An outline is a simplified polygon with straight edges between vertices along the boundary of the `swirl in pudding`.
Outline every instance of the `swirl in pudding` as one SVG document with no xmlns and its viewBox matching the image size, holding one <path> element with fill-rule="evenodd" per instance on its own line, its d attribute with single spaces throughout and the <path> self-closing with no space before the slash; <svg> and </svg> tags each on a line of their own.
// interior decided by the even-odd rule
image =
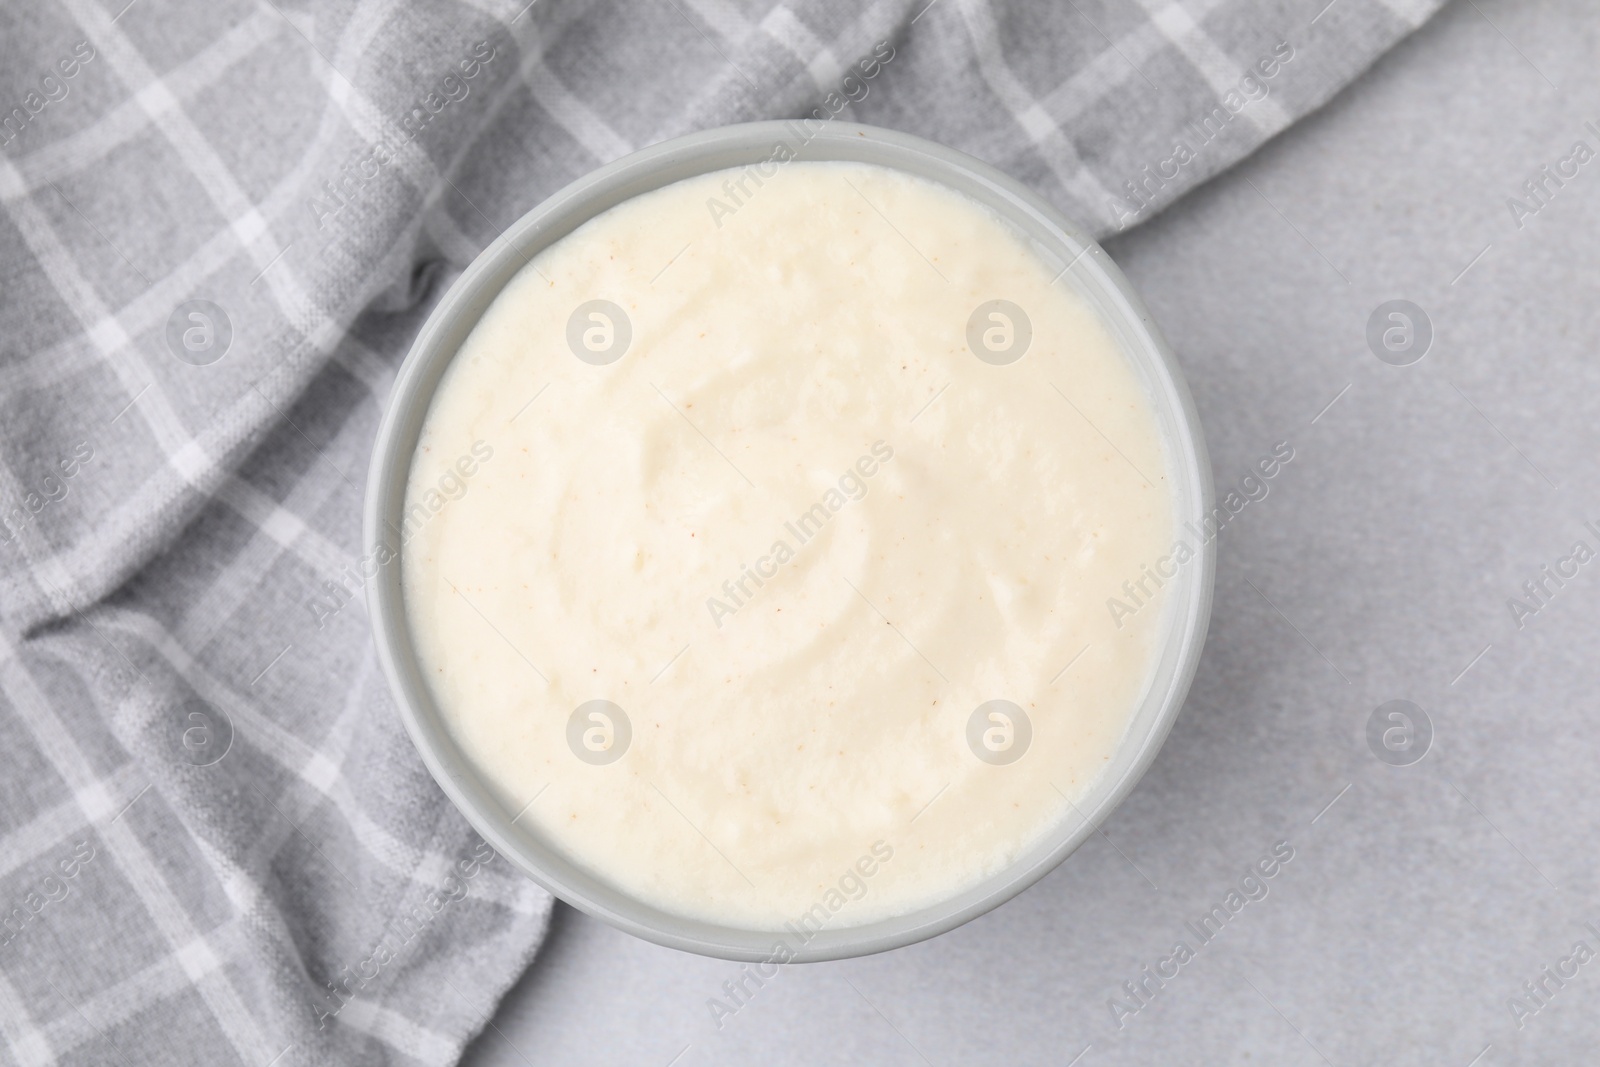
<svg viewBox="0 0 1600 1067">
<path fill-rule="evenodd" d="M 738 171 L 695 177 L 621 203 L 539 253 L 494 300 L 440 381 L 410 470 L 402 577 L 409 627 L 437 703 L 457 742 L 523 826 L 622 891 L 681 916 L 774 931 L 824 903 L 830 926 L 852 926 L 940 902 L 994 873 L 1062 821 L 1108 762 L 1150 680 L 1160 625 L 1160 593 L 1143 568 L 1174 544 L 1167 450 L 1133 368 L 1065 271 L 984 206 L 935 182 L 871 164 L 790 162 L 754 183 Z M 1108 596 L 1138 610 L 1107 612 Z M 1130 578 L 1147 596 L 1125 598 Z"/>
</svg>

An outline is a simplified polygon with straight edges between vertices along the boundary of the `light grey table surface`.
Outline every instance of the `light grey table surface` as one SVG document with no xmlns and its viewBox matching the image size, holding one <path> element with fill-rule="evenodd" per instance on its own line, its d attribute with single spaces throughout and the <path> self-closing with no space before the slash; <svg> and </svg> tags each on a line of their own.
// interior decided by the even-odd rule
<svg viewBox="0 0 1600 1067">
<path fill-rule="evenodd" d="M 560 905 L 547 946 L 465 1060 L 469 1064 L 1083 1064 L 1580 1064 L 1600 1061 L 1600 956 L 1579 966 L 1573 944 L 1600 952 L 1600 859 L 1597 826 L 1600 558 L 1587 564 L 1519 628 L 1506 601 L 1581 540 L 1600 552 L 1600 488 L 1596 345 L 1600 332 L 1600 158 L 1583 167 L 1518 229 L 1506 200 L 1581 140 L 1600 153 L 1600 20 L 1591 0 L 1457 2 L 1319 114 L 1161 217 L 1107 246 L 1144 294 L 1183 362 L 1204 420 L 1219 488 L 1285 440 L 1295 459 L 1222 535 L 1210 639 L 1189 702 L 1153 770 L 1097 837 L 1031 890 L 987 916 L 933 941 L 872 958 L 782 970 L 719 1032 L 705 1004 L 739 966 L 654 947 Z M 1258 858 L 1284 840 L 1295 858 L 1119 1030 L 1106 1003 L 1172 949 Z M 1425 308 L 1436 334 L 1427 356 L 1405 368 L 1379 362 L 1365 340 L 1370 313 L 1393 298 Z M 1414 700 L 1433 723 L 1432 751 L 1412 766 L 1387 766 L 1368 749 L 1368 716 L 1390 699 Z M 1575 975 L 1536 1003 L 1523 988 L 1563 962 Z M 1516 995 L 1530 1008 L 1519 1021 L 1507 1001 Z"/>
</svg>

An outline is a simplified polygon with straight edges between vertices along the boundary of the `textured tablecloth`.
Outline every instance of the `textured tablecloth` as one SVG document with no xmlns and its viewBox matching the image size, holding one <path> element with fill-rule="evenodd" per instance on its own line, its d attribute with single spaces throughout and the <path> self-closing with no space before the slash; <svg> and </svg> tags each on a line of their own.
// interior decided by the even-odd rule
<svg viewBox="0 0 1600 1067">
<path fill-rule="evenodd" d="M 754 118 L 843 115 L 940 139 L 1012 172 L 1102 235 L 1137 224 L 1320 104 L 1433 11 L 1433 0 L 966 3 L 735 3 L 724 0 L 304 6 L 70 1 L 0 10 L 0 726 L 0 1044 L 7 1062 L 452 1062 L 538 948 L 551 901 L 479 841 L 431 783 L 399 726 L 372 655 L 363 603 L 358 501 L 372 434 L 398 360 L 442 287 L 515 218 L 566 182 L 635 147 L 697 128 Z"/>
</svg>

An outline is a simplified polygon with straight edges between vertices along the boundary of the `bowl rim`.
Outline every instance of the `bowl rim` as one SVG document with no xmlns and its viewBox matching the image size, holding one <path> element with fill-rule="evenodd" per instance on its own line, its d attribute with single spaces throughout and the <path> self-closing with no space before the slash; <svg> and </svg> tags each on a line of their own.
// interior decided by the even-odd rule
<svg viewBox="0 0 1600 1067">
<path fill-rule="evenodd" d="M 376 432 L 363 508 L 363 544 L 377 565 L 365 591 L 379 661 L 406 731 L 435 781 L 482 838 L 551 894 L 604 922 L 658 945 L 746 963 L 773 959 L 779 939 L 790 949 L 783 962 L 813 962 L 869 955 L 937 936 L 992 910 L 1044 877 L 1094 833 L 1149 769 L 1176 720 L 1196 671 L 1209 623 L 1215 567 L 1215 538 L 1201 538 L 1195 561 L 1168 582 L 1157 663 L 1111 761 L 1076 808 L 1082 821 L 1064 820 L 1000 871 L 939 902 L 904 914 L 854 926 L 826 928 L 794 948 L 787 932 L 716 925 L 659 909 L 612 887 L 524 830 L 481 781 L 442 723 L 411 646 L 400 582 L 401 523 L 407 478 L 420 427 L 442 373 L 471 329 L 504 286 L 535 254 L 599 213 L 640 194 L 698 174 L 764 163 L 781 141 L 801 160 L 858 160 L 912 173 L 969 194 L 1021 228 L 1035 245 L 1066 262 L 1080 296 L 1088 297 L 1140 377 L 1161 422 L 1176 536 L 1185 519 L 1202 522 L 1214 506 L 1210 467 L 1199 417 L 1179 365 L 1135 290 L 1091 236 L 1022 184 L 965 153 L 905 133 L 835 120 L 777 120 L 720 127 L 661 142 L 614 161 L 572 182 L 518 219 L 477 256 L 431 311 L 400 368 Z"/>
</svg>

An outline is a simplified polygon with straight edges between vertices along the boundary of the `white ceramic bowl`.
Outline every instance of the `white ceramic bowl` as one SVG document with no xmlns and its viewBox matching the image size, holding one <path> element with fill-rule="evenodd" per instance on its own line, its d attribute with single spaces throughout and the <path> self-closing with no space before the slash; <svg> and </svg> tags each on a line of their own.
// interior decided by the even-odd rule
<svg viewBox="0 0 1600 1067">
<path fill-rule="evenodd" d="M 432 776 L 485 840 L 557 897 L 630 933 L 664 945 L 728 959 L 755 961 L 771 956 L 775 932 L 711 924 L 671 914 L 623 893 L 514 823 L 447 730 L 419 669 L 405 617 L 398 541 L 409 466 L 432 396 L 444 370 L 484 311 L 528 259 L 599 213 L 642 193 L 703 173 L 764 162 L 780 140 L 798 148 L 800 159 L 854 161 L 881 165 L 937 181 L 989 206 L 1034 241 L 1046 256 L 1072 265 L 1065 278 L 1106 323 L 1142 384 L 1165 442 L 1175 523 L 1199 522 L 1212 506 L 1209 466 L 1194 406 L 1177 364 L 1126 278 L 1088 235 L 1018 183 L 967 155 L 906 134 L 843 123 L 762 122 L 716 129 L 664 142 L 610 164 L 573 183 L 521 218 L 475 260 L 434 309 L 404 363 L 375 442 L 364 514 L 364 542 L 374 553 L 385 544 L 394 553 L 367 588 L 378 653 L 406 727 Z M 942 933 L 996 907 L 1045 875 L 1088 838 L 1138 781 L 1156 755 L 1178 714 L 1199 659 L 1211 608 L 1214 544 L 1206 543 L 1197 561 L 1168 582 L 1157 659 L 1149 684 L 1107 769 L 1077 807 L 1086 819 L 1068 820 L 1001 872 L 935 905 L 869 924 L 823 930 L 798 950 L 797 960 L 814 961 L 862 955 L 899 947 Z"/>
</svg>

